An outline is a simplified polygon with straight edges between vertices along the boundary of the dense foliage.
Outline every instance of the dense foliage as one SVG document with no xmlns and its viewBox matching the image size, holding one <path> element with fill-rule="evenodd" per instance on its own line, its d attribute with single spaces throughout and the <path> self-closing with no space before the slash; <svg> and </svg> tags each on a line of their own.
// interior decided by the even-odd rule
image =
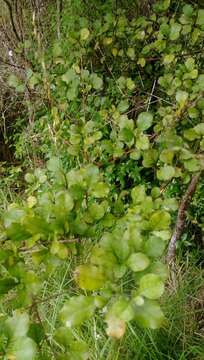
<svg viewBox="0 0 204 360">
<path fill-rule="evenodd" d="M 74 327 L 83 327 L 87 320 L 98 314 L 104 319 L 106 335 L 118 339 L 122 338 L 130 321 L 136 321 L 140 326 L 154 329 L 166 325 L 167 321 L 158 301 L 163 293 L 168 273 L 163 256 L 172 232 L 178 200 L 174 193 L 165 190 L 170 184 L 184 190 L 193 175 L 202 172 L 204 164 L 204 124 L 202 120 L 204 112 L 204 79 L 203 66 L 204 10 L 188 4 L 177 5 L 169 0 L 165 0 L 154 4 L 148 16 L 137 16 L 138 12 L 136 5 L 130 9 L 122 3 L 116 6 L 111 2 L 91 2 L 87 7 L 79 1 L 65 5 L 61 20 L 61 33 L 57 40 L 51 37 L 49 45 L 45 46 L 40 35 L 29 39 L 22 46 L 26 46 L 30 62 L 34 65 L 26 70 L 26 80 L 19 74 L 10 73 L 8 83 L 22 98 L 26 91 L 33 95 L 33 101 L 26 99 L 25 104 L 31 112 L 27 118 L 17 120 L 15 132 L 11 136 L 15 144 L 15 157 L 23 162 L 23 167 L 17 170 L 17 174 L 29 168 L 22 182 L 25 189 L 22 200 L 11 203 L 2 213 L 0 225 L 0 264 L 0 293 L 7 310 L 0 316 L 0 353 L 3 359 L 30 360 L 41 356 L 41 344 L 44 339 L 52 349 L 54 358 L 65 359 L 89 359 L 87 344 L 75 336 Z M 71 259 L 77 263 L 73 275 L 80 294 L 69 298 L 63 305 L 58 315 L 58 327 L 51 338 L 47 337 L 38 311 L 38 307 L 45 282 L 58 268 Z"/>
</svg>

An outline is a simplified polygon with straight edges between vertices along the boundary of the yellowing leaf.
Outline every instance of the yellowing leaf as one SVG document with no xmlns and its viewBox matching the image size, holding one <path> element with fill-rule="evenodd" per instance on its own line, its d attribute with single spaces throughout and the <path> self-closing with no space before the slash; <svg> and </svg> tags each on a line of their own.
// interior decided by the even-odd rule
<svg viewBox="0 0 204 360">
<path fill-rule="evenodd" d="M 29 196 L 27 199 L 28 207 L 31 208 L 35 206 L 37 202 L 37 201 L 36 197 L 32 196 Z"/>
<path fill-rule="evenodd" d="M 163 230 L 168 229 L 169 226 L 171 221 L 171 217 L 169 213 L 165 211 L 161 210 L 157 210 L 159 211 L 155 211 L 151 216 L 149 222 L 150 228 L 153 230 Z"/>
<path fill-rule="evenodd" d="M 85 40 L 84 41 L 88 39 L 90 34 L 90 32 L 87 28 L 83 28 L 80 32 L 80 36 L 81 40 Z"/>
<path fill-rule="evenodd" d="M 75 273 L 75 279 L 78 284 L 82 289 L 89 290 L 95 290 L 99 289 L 103 287 L 105 278 L 103 273 L 101 269 L 99 267 L 89 264 L 85 264 L 87 265 L 81 265 L 76 268 Z"/>
<path fill-rule="evenodd" d="M 127 52 L 127 56 L 132 60 L 136 59 L 135 58 L 135 49 L 133 48 L 128 48 Z"/>
<path fill-rule="evenodd" d="M 107 324 L 108 326 L 106 330 L 107 335 L 116 339 L 120 339 L 124 336 L 126 328 L 126 325 L 124 320 L 122 320 L 115 318 L 110 318 L 109 320 L 108 318 Z"/>
<path fill-rule="evenodd" d="M 169 55 L 165 55 L 163 61 L 164 65 L 169 65 L 167 64 L 173 63 L 171 62 L 175 59 L 175 55 L 171 54 L 167 54 Z"/>
</svg>

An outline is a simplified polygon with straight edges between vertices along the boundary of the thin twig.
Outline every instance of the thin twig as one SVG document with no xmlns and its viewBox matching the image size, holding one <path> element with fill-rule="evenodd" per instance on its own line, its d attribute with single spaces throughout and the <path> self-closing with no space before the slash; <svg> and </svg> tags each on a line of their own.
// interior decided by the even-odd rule
<svg viewBox="0 0 204 360">
<path fill-rule="evenodd" d="M 147 110 L 146 110 L 148 113 L 149 109 L 151 102 L 154 92 L 156 83 L 156 80 L 154 80 L 151 93 L 149 99 L 148 98 Z"/>
<path fill-rule="evenodd" d="M 179 208 L 178 213 L 176 224 L 173 234 L 169 243 L 166 261 L 169 264 L 174 261 L 176 249 L 176 244 L 177 240 L 181 237 L 185 223 L 186 213 L 189 204 L 195 192 L 200 175 L 200 172 L 199 174 L 192 176 L 192 178 L 186 192 L 183 197 Z"/>
</svg>

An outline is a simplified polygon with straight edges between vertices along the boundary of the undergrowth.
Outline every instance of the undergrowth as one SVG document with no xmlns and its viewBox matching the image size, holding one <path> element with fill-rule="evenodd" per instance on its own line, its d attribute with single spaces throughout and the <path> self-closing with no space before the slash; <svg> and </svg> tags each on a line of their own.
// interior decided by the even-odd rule
<svg viewBox="0 0 204 360">
<path fill-rule="evenodd" d="M 22 22 L 13 21 L 13 5 L 4 0 L 8 13 L 2 14 L 3 24 L 9 16 L 14 35 L 19 28 L 22 35 L 25 23 L 24 40 L 18 41 L 1 70 L 6 83 L 4 105 L 6 110 L 8 88 L 14 105 L 19 108 L 18 114 L 2 115 L 0 139 L 3 144 L 4 152 L 0 166 L 1 181 L 0 186 L 0 357 L 4 360 L 89 360 L 152 360 L 201 360 L 204 352 L 203 339 L 203 231 L 204 211 L 203 207 L 204 135 L 204 83 L 203 56 L 204 34 L 204 10 L 200 5 L 168 0 L 150 2 L 101 0 L 87 2 L 76 0 L 51 2 L 40 11 L 35 2 L 27 3 L 21 12 Z M 171 265 L 165 262 L 169 241 L 180 219 L 177 257 Z M 178 210 L 194 178 L 198 183 L 197 190 L 193 189 L 182 215 Z M 19 53 L 22 58 L 20 64 L 10 63 L 18 58 Z"/>
</svg>

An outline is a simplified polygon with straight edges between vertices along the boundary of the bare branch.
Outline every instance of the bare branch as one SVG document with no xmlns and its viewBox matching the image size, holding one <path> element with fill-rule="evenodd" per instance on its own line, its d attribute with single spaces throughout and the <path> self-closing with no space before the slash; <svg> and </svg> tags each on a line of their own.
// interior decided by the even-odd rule
<svg viewBox="0 0 204 360">
<path fill-rule="evenodd" d="M 9 12 L 11 22 L 13 31 L 18 41 L 20 42 L 21 40 L 18 34 L 15 24 L 14 20 L 12 7 L 9 1 L 7 0 L 3 0 L 6 5 L 7 5 Z"/>
<path fill-rule="evenodd" d="M 176 244 L 177 240 L 181 237 L 185 223 L 186 213 L 189 204 L 195 192 L 198 182 L 200 176 L 200 172 L 199 174 L 192 176 L 192 178 L 186 192 L 183 197 L 181 201 L 179 209 L 175 228 L 173 234 L 169 243 L 166 261 L 169 264 L 174 260 L 175 256 L 176 248 Z"/>
</svg>

